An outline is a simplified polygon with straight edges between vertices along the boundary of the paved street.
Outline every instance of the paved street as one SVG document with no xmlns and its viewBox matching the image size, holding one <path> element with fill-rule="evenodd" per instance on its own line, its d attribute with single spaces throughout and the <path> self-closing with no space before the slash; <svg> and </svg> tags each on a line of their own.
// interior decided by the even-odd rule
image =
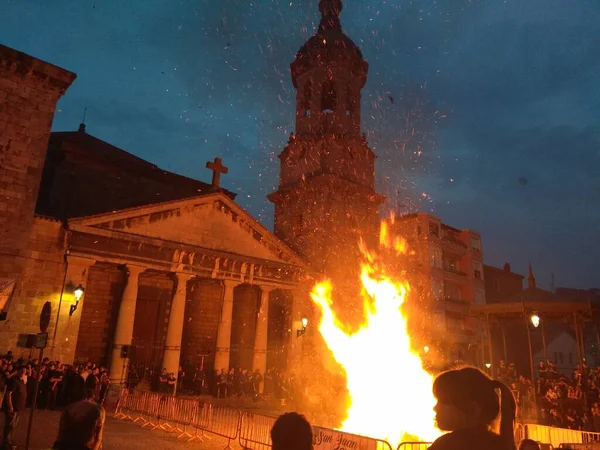
<svg viewBox="0 0 600 450">
<path fill-rule="evenodd" d="M 103 450 L 124 449 L 132 450 L 153 448 L 158 449 L 178 449 L 223 450 L 227 444 L 226 440 L 216 436 L 212 436 L 204 442 L 196 441 L 191 443 L 176 439 L 176 433 L 170 434 L 163 431 L 151 431 L 147 429 L 143 429 L 137 424 L 127 421 L 120 421 L 113 419 L 111 414 L 107 419 L 104 436 L 103 444 Z M 32 431 L 32 435 L 30 449 L 50 449 L 56 437 L 60 412 L 36 411 L 35 420 Z M 20 419 L 16 434 L 15 441 L 19 449 L 25 449 L 26 434 L 29 410 Z M 233 449 L 240 449 L 239 443 L 232 443 Z M 1 415 L 0 424 L 3 428 L 4 420 L 3 413 Z"/>
</svg>

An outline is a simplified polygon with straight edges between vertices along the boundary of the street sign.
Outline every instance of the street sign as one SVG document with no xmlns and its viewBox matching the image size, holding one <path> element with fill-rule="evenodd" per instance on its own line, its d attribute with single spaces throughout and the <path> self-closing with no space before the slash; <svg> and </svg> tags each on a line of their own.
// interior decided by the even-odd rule
<svg viewBox="0 0 600 450">
<path fill-rule="evenodd" d="M 51 317 L 51 313 L 52 307 L 51 302 L 46 302 L 44 305 L 40 314 L 40 332 L 45 334 L 47 330 L 50 323 Z"/>
<path fill-rule="evenodd" d="M 47 347 L 48 337 L 48 333 L 40 333 L 38 334 L 37 335 L 36 344 L 36 348 L 41 349 L 43 349 Z"/>
</svg>

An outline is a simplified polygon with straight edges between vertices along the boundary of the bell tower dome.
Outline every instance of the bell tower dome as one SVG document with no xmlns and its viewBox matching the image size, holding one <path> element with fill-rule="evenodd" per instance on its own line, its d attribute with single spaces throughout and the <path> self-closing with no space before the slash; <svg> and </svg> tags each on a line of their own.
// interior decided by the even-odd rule
<svg viewBox="0 0 600 450">
<path fill-rule="evenodd" d="M 349 37 L 342 32 L 339 15 L 342 10 L 342 0 L 321 0 L 319 4 L 322 18 L 317 34 L 313 36 L 300 48 L 295 60 L 291 65 L 292 83 L 297 90 L 296 129 L 298 136 L 330 133 L 338 136 L 353 135 L 358 136 L 360 132 L 360 105 L 361 91 L 367 79 L 368 65 L 364 60 L 360 50 Z"/>
<path fill-rule="evenodd" d="M 375 156 L 361 133 L 361 91 L 367 80 L 368 67 L 359 48 L 342 30 L 340 20 L 342 0 L 319 0 L 321 19 L 318 32 L 303 44 L 291 65 L 292 84 L 297 91 L 296 112 L 296 133 L 291 135 L 288 144 L 279 156 L 281 164 L 278 190 L 267 197 L 275 204 L 275 234 L 310 262 L 315 269 L 322 271 L 335 280 L 344 268 L 351 267 L 353 278 L 357 278 L 359 257 L 358 242 L 361 237 L 368 242 L 377 237 L 379 217 L 378 209 L 385 198 L 375 191 Z"/>
</svg>

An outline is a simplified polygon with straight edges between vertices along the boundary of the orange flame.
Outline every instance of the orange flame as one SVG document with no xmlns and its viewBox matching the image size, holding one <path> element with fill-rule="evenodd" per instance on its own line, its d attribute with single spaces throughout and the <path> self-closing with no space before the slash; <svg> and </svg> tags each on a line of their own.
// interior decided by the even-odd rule
<svg viewBox="0 0 600 450">
<path fill-rule="evenodd" d="M 332 283 L 327 281 L 315 285 L 311 293 L 312 300 L 320 308 L 322 315 L 319 330 L 335 359 L 345 370 L 351 402 L 347 410 L 347 417 L 340 430 L 386 440 L 395 448 L 402 440 L 420 440 L 431 441 L 441 434 L 434 424 L 434 410 L 435 400 L 432 393 L 432 376 L 424 369 L 419 355 L 412 350 L 403 305 L 410 288 L 408 282 L 392 280 L 385 272 L 385 268 L 377 254 L 369 252 L 361 240 L 361 250 L 365 259 L 361 266 L 360 278 L 363 286 L 364 322 L 356 332 L 348 332 L 332 310 Z M 406 254 L 407 249 L 406 240 L 390 235 L 388 225 L 385 221 L 381 223 L 380 249 L 395 250 L 396 255 Z"/>
</svg>

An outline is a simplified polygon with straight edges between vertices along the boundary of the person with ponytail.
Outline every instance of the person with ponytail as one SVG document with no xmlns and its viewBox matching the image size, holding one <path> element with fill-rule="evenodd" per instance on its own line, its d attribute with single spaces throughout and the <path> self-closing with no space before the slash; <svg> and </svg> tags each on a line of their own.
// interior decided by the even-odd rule
<svg viewBox="0 0 600 450">
<path fill-rule="evenodd" d="M 440 437 L 431 445 L 430 450 L 516 450 L 513 431 L 516 412 L 516 404 L 512 391 L 502 382 L 493 380 L 477 368 L 471 367 L 465 367 L 458 369 L 452 370 L 439 374 L 433 383 L 433 393 L 437 400 L 435 408 L 437 426 L 440 430 L 450 432 Z M 499 434 L 493 431 L 498 416 L 500 420 L 499 427 Z"/>
</svg>

